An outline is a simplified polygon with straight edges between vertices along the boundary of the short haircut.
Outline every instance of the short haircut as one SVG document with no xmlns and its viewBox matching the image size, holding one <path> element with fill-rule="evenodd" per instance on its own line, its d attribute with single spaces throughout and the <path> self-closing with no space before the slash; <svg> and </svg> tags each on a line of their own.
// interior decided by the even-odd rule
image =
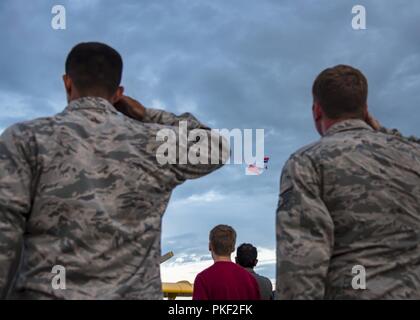
<svg viewBox="0 0 420 320">
<path fill-rule="evenodd" d="M 312 92 L 315 101 L 318 102 L 328 118 L 333 119 L 337 119 L 345 116 L 353 118 L 363 118 L 364 114 L 364 108 L 367 102 L 368 90 L 368 83 L 366 77 L 358 69 L 345 65 L 337 65 L 337 66 L 323 70 L 317 77 L 313 84 Z"/>
<path fill-rule="evenodd" d="M 248 243 L 245 243 L 240 245 L 237 249 L 236 258 L 237 263 L 241 266 L 245 268 L 254 268 L 256 264 L 257 256 L 258 255 L 257 250 L 253 245 Z"/>
<path fill-rule="evenodd" d="M 235 248 L 236 238 L 236 234 L 235 230 L 231 227 L 227 225 L 218 225 L 211 230 L 209 238 L 212 249 L 214 253 L 220 256 L 230 256 L 232 252 L 234 252 Z"/>
<path fill-rule="evenodd" d="M 121 81 L 123 64 L 121 56 L 116 50 L 105 44 L 96 42 L 86 42 L 78 44 L 72 48 L 67 57 L 65 64 L 65 72 L 72 80 L 80 94 L 85 95 L 94 92 L 100 92 L 105 94 L 111 96 L 115 93 Z"/>
</svg>

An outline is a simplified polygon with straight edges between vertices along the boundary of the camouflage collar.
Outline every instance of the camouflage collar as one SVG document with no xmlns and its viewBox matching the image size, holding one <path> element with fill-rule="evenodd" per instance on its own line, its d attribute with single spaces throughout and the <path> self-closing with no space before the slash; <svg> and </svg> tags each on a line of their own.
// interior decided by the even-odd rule
<svg viewBox="0 0 420 320">
<path fill-rule="evenodd" d="M 91 109 L 96 109 L 111 113 L 116 114 L 118 113 L 114 107 L 113 107 L 109 101 L 101 97 L 94 97 L 88 96 L 90 97 L 84 97 L 73 100 L 69 103 L 66 109 L 70 110 Z"/>
<path fill-rule="evenodd" d="M 337 123 L 331 126 L 327 131 L 324 136 L 329 136 L 339 132 L 353 130 L 368 130 L 373 131 L 373 130 L 365 121 L 358 119 L 347 119 L 349 120 L 344 120 Z"/>
</svg>

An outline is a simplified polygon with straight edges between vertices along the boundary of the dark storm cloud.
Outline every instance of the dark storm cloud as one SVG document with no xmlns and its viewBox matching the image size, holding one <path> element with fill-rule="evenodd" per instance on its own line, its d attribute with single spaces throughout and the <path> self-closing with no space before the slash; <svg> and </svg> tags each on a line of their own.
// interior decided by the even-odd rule
<svg viewBox="0 0 420 320">
<path fill-rule="evenodd" d="M 66 54 L 73 45 L 81 41 L 95 40 L 105 42 L 115 47 L 123 55 L 125 66 L 123 80 L 127 92 L 148 105 L 162 105 L 177 112 L 190 110 L 205 122 L 219 128 L 264 128 L 266 132 L 265 150 L 271 157 L 268 171 L 259 177 L 246 177 L 243 166 L 229 166 L 203 179 L 187 183 L 175 191 L 164 222 L 164 247 L 170 249 L 165 238 L 191 232 L 201 248 L 206 252 L 205 242 L 210 227 L 218 223 L 232 223 L 244 241 L 255 241 L 264 246 L 274 247 L 274 218 L 281 167 L 291 152 L 317 138 L 311 119 L 311 87 L 314 77 L 325 67 L 341 63 L 351 64 L 362 69 L 370 82 L 369 106 L 386 126 L 397 127 L 407 134 L 420 135 L 417 113 L 420 96 L 420 43 L 418 39 L 420 5 L 418 1 L 395 0 L 357 1 L 367 8 L 367 30 L 355 31 L 351 28 L 351 9 L 355 1 L 257 1 L 231 0 L 195 1 L 191 0 L 129 1 L 61 1 L 67 10 L 67 31 L 51 30 L 51 8 L 56 1 L 3 1 L 0 5 L 1 49 L 0 54 L 0 99 L 1 103 L 0 128 L 4 128 L 14 122 L 53 113 L 65 107 L 65 97 L 60 80 Z M 203 195 L 210 190 L 225 196 L 212 201 L 176 206 L 193 194 Z M 191 237 L 176 241 L 176 250 L 190 250 Z M 19 112 L 10 110 L 19 102 Z"/>
</svg>

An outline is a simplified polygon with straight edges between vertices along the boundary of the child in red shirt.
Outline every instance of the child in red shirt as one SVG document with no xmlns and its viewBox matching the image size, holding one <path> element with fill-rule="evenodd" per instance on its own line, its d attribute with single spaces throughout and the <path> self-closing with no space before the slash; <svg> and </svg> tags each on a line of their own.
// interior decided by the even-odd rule
<svg viewBox="0 0 420 320">
<path fill-rule="evenodd" d="M 224 225 L 218 225 L 210 233 L 210 240 L 209 249 L 215 262 L 212 266 L 206 269 L 197 275 L 194 285 L 193 300 L 260 300 L 260 294 L 258 284 L 253 276 L 243 268 L 232 262 L 230 256 L 235 249 L 236 233 L 232 227 Z"/>
</svg>

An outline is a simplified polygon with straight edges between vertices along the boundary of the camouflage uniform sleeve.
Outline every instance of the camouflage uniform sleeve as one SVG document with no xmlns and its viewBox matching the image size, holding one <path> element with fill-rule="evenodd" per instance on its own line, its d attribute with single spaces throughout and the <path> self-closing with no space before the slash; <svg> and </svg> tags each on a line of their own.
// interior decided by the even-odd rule
<svg viewBox="0 0 420 320">
<path fill-rule="evenodd" d="M 277 255 L 277 271 L 276 290 L 278 299 L 324 299 L 325 283 L 334 241 L 334 228 L 332 219 L 321 197 L 320 178 L 310 159 L 304 155 L 290 157 L 283 170 L 281 179 L 280 196 L 276 217 Z"/>
<path fill-rule="evenodd" d="M 29 163 L 32 158 L 29 145 L 33 140 L 28 132 L 21 131 L 18 126 L 13 126 L 5 131 L 0 138 L 0 297 L 6 297 L 8 289 L 12 282 L 19 262 L 22 245 L 22 241 L 26 220 L 31 208 L 31 188 L 32 176 L 31 167 Z"/>
<path fill-rule="evenodd" d="M 176 159 L 168 168 L 175 173 L 176 179 L 175 184 L 179 184 L 188 179 L 195 179 L 211 173 L 225 164 L 230 155 L 229 149 L 229 145 L 226 139 L 217 133 L 213 132 L 210 128 L 199 121 L 190 113 L 184 113 L 178 116 L 172 113 L 161 110 L 153 109 L 146 109 L 144 123 L 157 123 L 173 130 L 177 139 L 176 146 L 184 146 L 185 153 L 188 155 L 188 161 L 185 161 L 185 156 L 177 152 Z M 181 121 L 185 121 L 189 136 L 196 131 L 201 134 L 194 135 L 194 139 L 182 141 L 179 136 Z M 191 160 L 193 154 L 202 154 L 205 148 L 207 152 L 205 156 L 198 161 L 198 157 L 195 162 Z M 203 140 L 207 142 L 203 148 L 199 150 L 199 145 L 196 143 Z"/>
<path fill-rule="evenodd" d="M 383 127 L 382 126 L 379 130 L 380 132 L 391 135 L 397 136 L 397 137 L 409 140 L 411 142 L 420 143 L 420 139 L 414 136 L 407 137 L 403 136 L 399 130 L 395 129 L 390 129 Z"/>
<path fill-rule="evenodd" d="M 205 129 L 209 130 L 210 128 L 206 126 L 199 121 L 190 113 L 184 113 L 178 116 L 170 112 L 168 112 L 163 110 L 147 108 L 145 114 L 143 121 L 146 123 L 155 123 L 168 126 L 178 126 L 179 121 L 186 121 L 188 125 L 188 129 Z"/>
</svg>

